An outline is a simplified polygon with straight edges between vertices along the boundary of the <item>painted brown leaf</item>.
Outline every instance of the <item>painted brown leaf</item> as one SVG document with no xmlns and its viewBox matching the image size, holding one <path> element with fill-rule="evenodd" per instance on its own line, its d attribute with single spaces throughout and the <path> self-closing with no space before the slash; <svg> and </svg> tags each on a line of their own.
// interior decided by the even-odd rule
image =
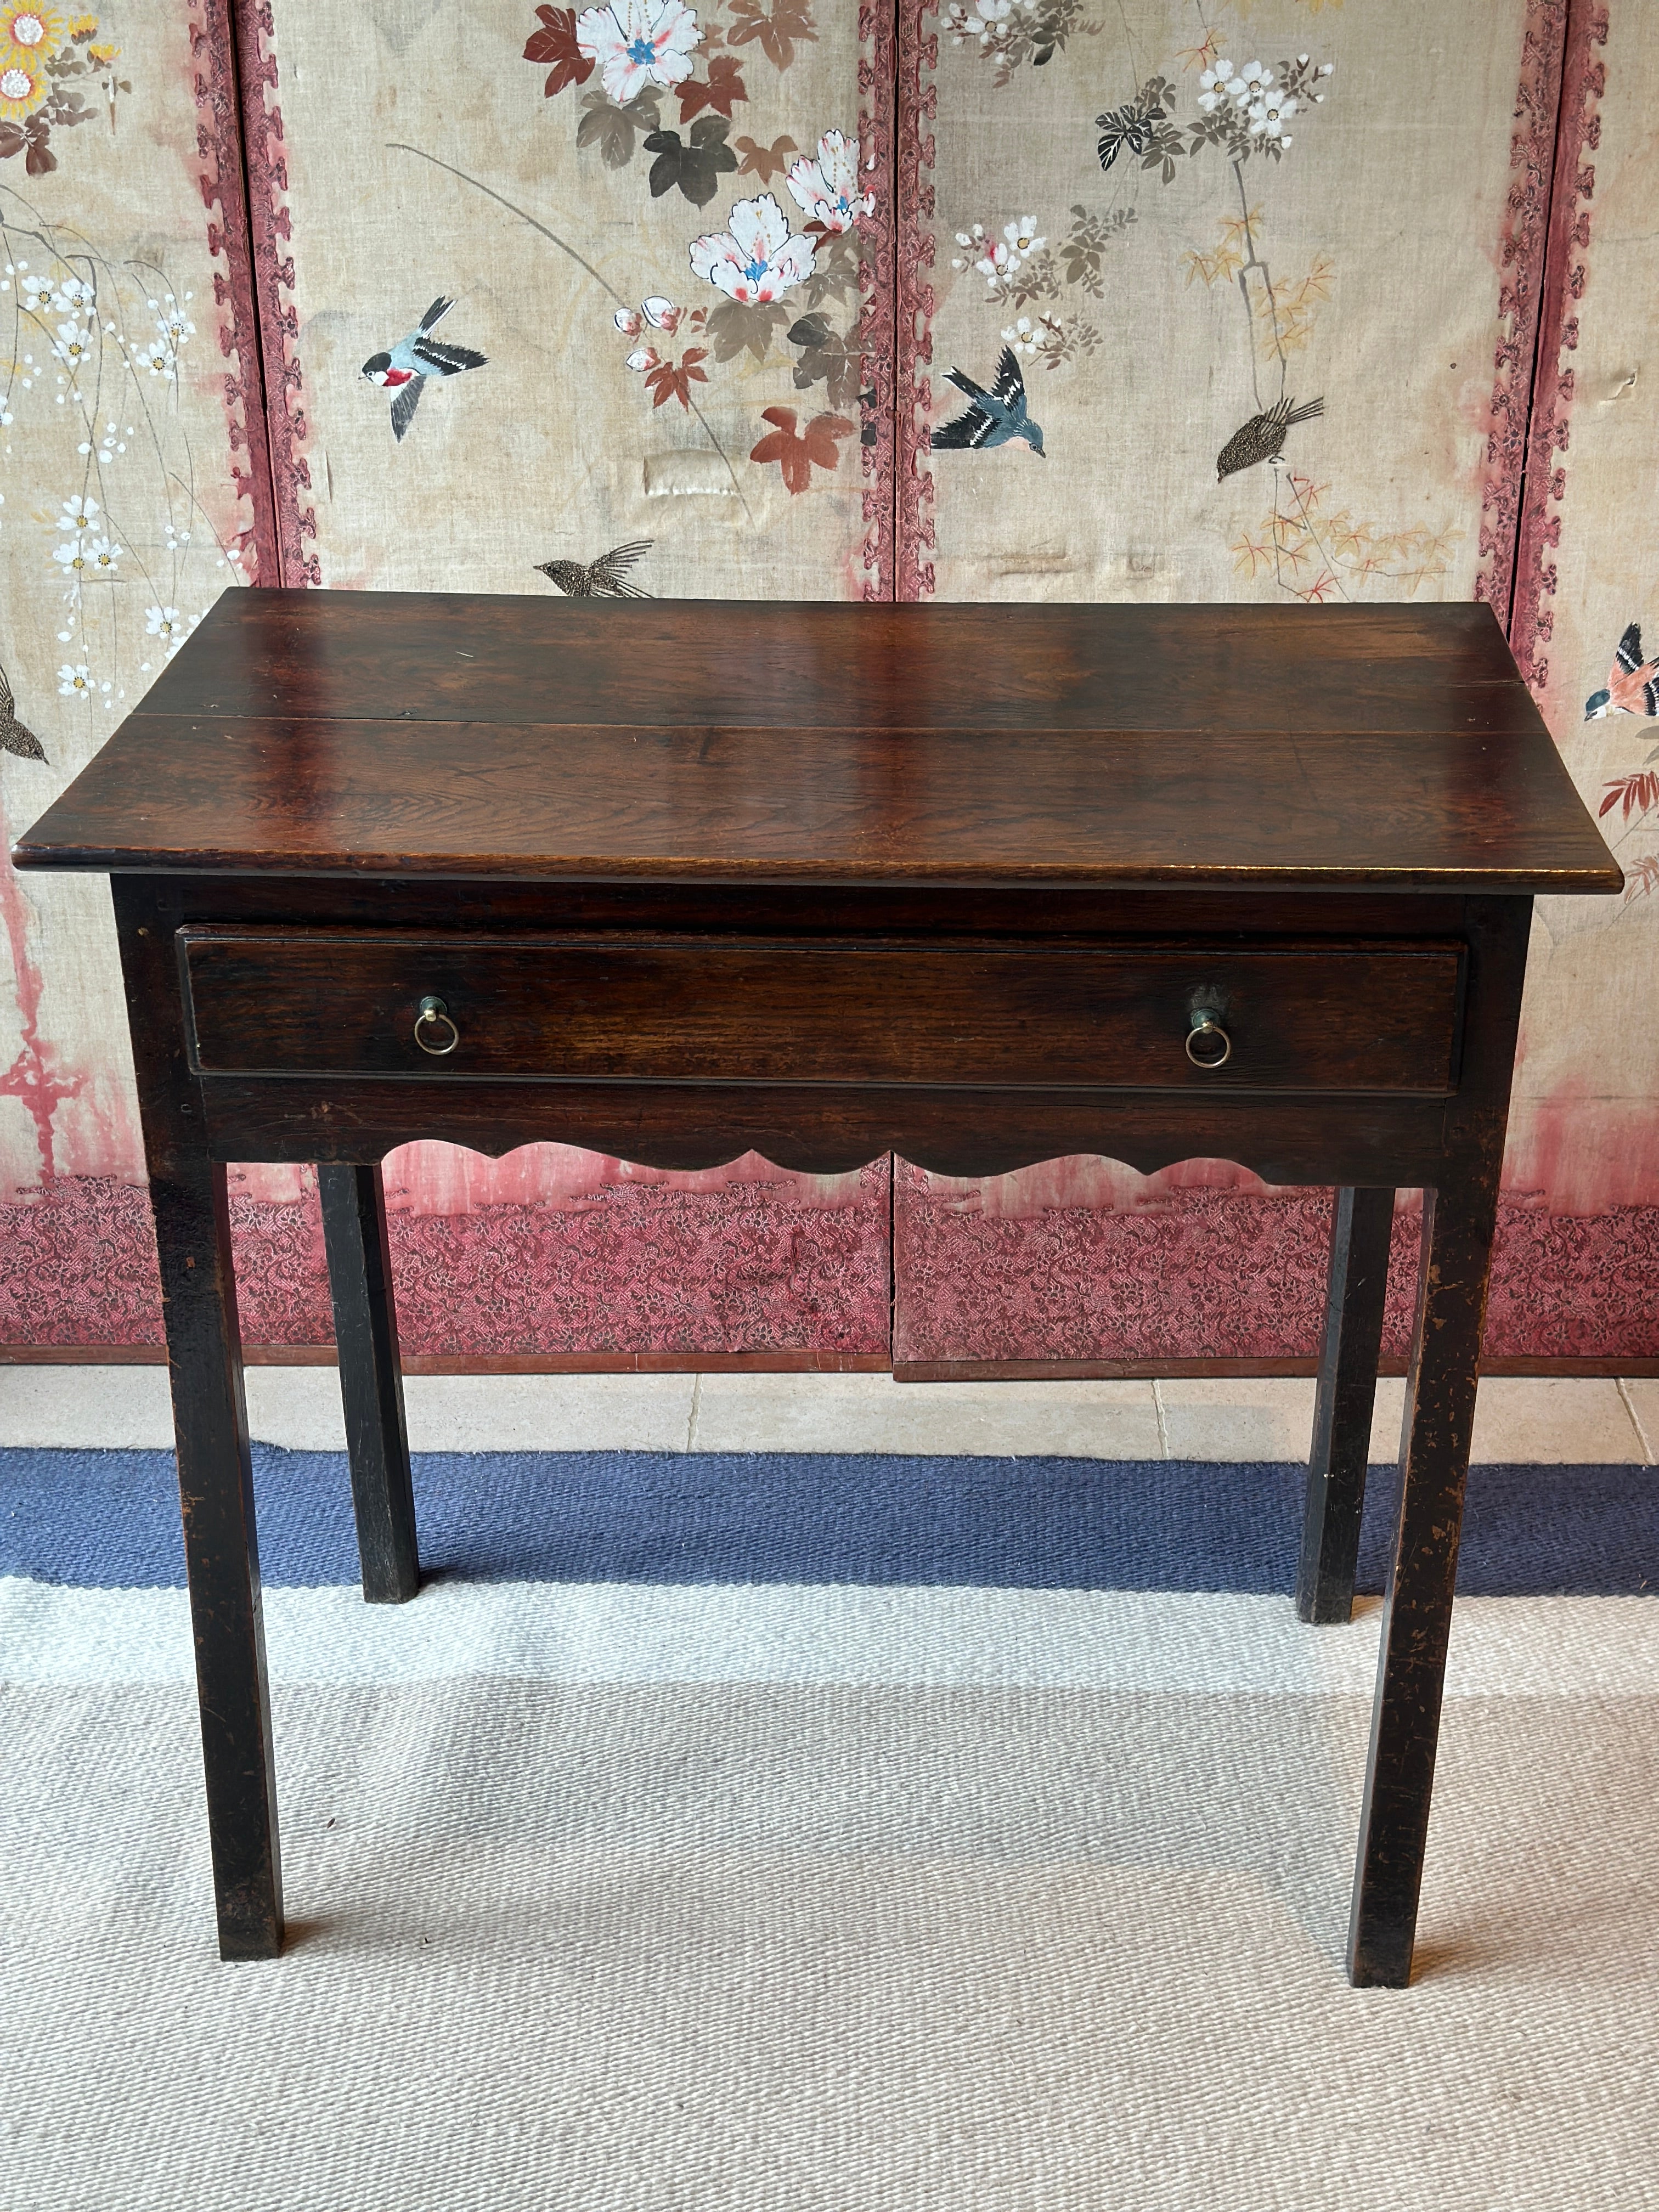
<svg viewBox="0 0 1659 2212">
<path fill-rule="evenodd" d="M 706 106 L 730 121 L 735 102 L 748 101 L 738 62 L 728 54 L 714 58 L 710 63 L 707 82 L 692 78 L 681 82 L 676 89 L 681 104 L 680 123 L 685 124 Z"/>
<path fill-rule="evenodd" d="M 746 349 L 758 362 L 766 360 L 774 331 L 787 320 L 787 310 L 777 303 L 748 304 L 725 299 L 707 315 L 706 331 L 713 344 L 715 360 L 722 363 L 733 360 Z"/>
<path fill-rule="evenodd" d="M 1633 814 L 1638 814 L 1659 804 L 1659 773 L 1638 771 L 1628 776 L 1615 780 L 1605 787 L 1606 794 L 1598 810 L 1598 818 L 1604 817 L 1616 805 L 1621 805 L 1621 819 L 1628 823 Z"/>
<path fill-rule="evenodd" d="M 25 133 L 21 127 L 9 119 L 0 120 L 0 160 L 9 158 L 23 150 L 27 143 Z"/>
<path fill-rule="evenodd" d="M 522 57 L 532 63 L 550 64 L 550 73 L 544 83 L 544 96 L 552 97 L 570 85 L 580 85 L 592 75 L 596 65 L 595 60 L 580 53 L 575 36 L 575 10 L 541 5 L 535 11 L 543 27 L 531 33 Z"/>
<path fill-rule="evenodd" d="M 698 208 L 707 204 L 718 192 L 720 174 L 737 170 L 737 157 L 725 142 L 729 123 L 722 118 L 704 116 L 690 126 L 689 143 L 683 142 L 678 131 L 658 129 L 645 140 L 646 149 L 657 155 L 648 178 L 652 197 L 659 198 L 677 185 L 683 196 Z"/>
<path fill-rule="evenodd" d="M 860 241 L 856 232 L 824 233 L 820 225 L 814 234 L 815 258 L 814 270 L 805 283 L 804 298 L 808 308 L 818 308 L 827 300 L 847 301 L 857 295 L 860 273 Z"/>
<path fill-rule="evenodd" d="M 847 338 L 830 326 L 828 318 L 820 313 L 801 317 L 786 333 L 788 343 L 802 349 L 793 374 L 796 389 L 805 390 L 821 381 L 825 384 L 825 395 L 833 408 L 849 407 L 858 401 L 861 354 L 848 350 Z"/>
<path fill-rule="evenodd" d="M 736 46 L 758 40 L 765 55 L 781 71 L 787 70 L 793 60 L 795 44 L 816 42 L 817 35 L 810 7 L 802 0 L 775 0 L 769 12 L 762 0 L 732 0 L 732 13 L 736 19 L 727 33 L 727 44 Z"/>
<path fill-rule="evenodd" d="M 59 89 L 38 119 L 41 124 L 43 138 L 45 134 L 44 127 L 47 121 L 60 127 L 71 127 L 98 120 L 97 111 L 87 106 L 81 94 L 76 91 Z"/>
<path fill-rule="evenodd" d="M 686 351 L 677 366 L 672 360 L 661 362 L 647 374 L 645 383 L 653 394 L 653 407 L 661 407 L 672 398 L 678 398 L 684 409 L 690 409 L 690 386 L 691 382 L 705 383 L 708 380 L 700 364 L 707 356 L 707 349 L 693 348 Z"/>
<path fill-rule="evenodd" d="M 605 165 L 617 169 L 631 161 L 639 134 L 655 132 L 659 121 L 658 104 L 659 95 L 655 88 L 647 88 L 624 106 L 617 106 L 602 92 L 588 93 L 582 97 L 584 112 L 577 131 L 578 147 L 598 143 Z"/>
<path fill-rule="evenodd" d="M 764 410 L 763 419 L 776 426 L 751 449 L 750 459 L 763 465 L 777 461 L 786 486 L 793 496 L 807 489 L 813 464 L 830 471 L 839 466 L 840 453 L 836 440 L 853 435 L 855 425 L 845 417 L 826 412 L 813 418 L 803 434 L 797 430 L 797 412 L 791 408 L 775 407 Z"/>
<path fill-rule="evenodd" d="M 757 174 L 763 183 L 769 181 L 772 176 L 787 168 L 790 158 L 799 151 L 795 141 L 786 136 L 775 139 L 769 148 L 763 147 L 750 137 L 743 137 L 735 141 L 735 149 L 744 155 L 740 173 Z"/>
<path fill-rule="evenodd" d="M 50 150 L 50 129 L 43 115 L 37 112 L 24 127 L 24 137 L 27 143 L 26 173 L 31 177 L 40 177 L 58 168 L 58 159 Z"/>
</svg>

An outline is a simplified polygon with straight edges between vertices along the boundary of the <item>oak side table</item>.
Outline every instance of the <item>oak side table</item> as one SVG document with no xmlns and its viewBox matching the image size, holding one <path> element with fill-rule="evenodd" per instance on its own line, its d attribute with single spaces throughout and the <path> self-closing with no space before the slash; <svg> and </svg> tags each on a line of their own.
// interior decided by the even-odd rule
<svg viewBox="0 0 1659 2212">
<path fill-rule="evenodd" d="M 1309 1623 L 1349 1616 L 1395 1186 L 1426 1190 L 1397 1540 L 1389 1580 L 1348 1944 L 1352 1981 L 1403 1985 L 1411 1970 L 1489 1265 L 1533 895 L 1616 892 L 1623 879 L 1579 800 L 1486 605 L 1297 607 L 636 603 L 247 590 L 228 592 L 105 748 L 16 848 L 16 866 L 111 874 L 160 1251 L 222 1955 L 271 1957 L 283 1943 L 276 1799 L 225 1163 L 319 1163 L 366 1598 L 412 1597 L 419 1571 L 379 1162 L 406 1140 L 439 1139 L 492 1154 L 551 1139 L 664 1167 L 707 1167 L 750 1151 L 812 1172 L 851 1170 L 886 1150 L 952 1175 L 993 1175 L 1057 1155 L 1103 1153 L 1146 1171 L 1194 1156 L 1239 1161 L 1273 1182 L 1339 1187 L 1297 1601 Z"/>
</svg>

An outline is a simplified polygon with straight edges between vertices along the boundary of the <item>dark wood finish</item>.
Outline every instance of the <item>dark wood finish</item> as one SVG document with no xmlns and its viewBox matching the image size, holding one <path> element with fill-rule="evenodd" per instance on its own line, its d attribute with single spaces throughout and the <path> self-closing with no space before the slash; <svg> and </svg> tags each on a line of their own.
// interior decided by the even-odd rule
<svg viewBox="0 0 1659 2212">
<path fill-rule="evenodd" d="M 1322 1625 L 1351 1619 L 1385 1304 L 1395 1196 L 1392 1188 L 1339 1189 L 1333 1216 L 1323 1346 L 1319 1370 L 1296 1592 L 1298 1617 Z"/>
<path fill-rule="evenodd" d="M 1386 1595 L 1348 1942 L 1350 1979 L 1357 1985 L 1406 1986 L 1410 1978 L 1437 1741 L 1496 1206 L 1498 1156 L 1455 1191 L 1426 1194 L 1413 1367 L 1408 1378 L 1402 1447 L 1403 1493 Z"/>
<path fill-rule="evenodd" d="M 1425 1191 L 1411 1370 L 1407 1382 L 1401 1452 L 1401 1502 L 1387 1591 L 1349 1934 L 1349 1974 L 1355 1985 L 1404 1986 L 1410 1979 L 1506 1125 L 1525 972 L 1529 915 L 1497 903 L 1475 915 L 1470 938 L 1470 990 L 1463 1079 L 1449 1117 L 1447 1166 Z"/>
<path fill-rule="evenodd" d="M 1520 891 L 1619 889 L 1620 879 L 1485 606 L 1374 609 L 745 607 L 738 653 L 726 607 L 240 592 L 226 595 L 97 759 L 17 848 L 17 864 L 123 869 L 742 881 L 1333 884 Z"/>
<path fill-rule="evenodd" d="M 490 726 L 487 767 L 469 760 L 485 733 L 462 723 L 171 720 L 145 714 L 131 719 L 15 853 L 18 866 L 536 878 L 557 864 L 568 878 L 1174 885 L 1206 877 L 1267 885 L 1387 884 L 1423 890 L 1594 891 L 1618 889 L 1602 846 L 1542 726 L 1478 734 L 1437 728 L 1320 738 L 1271 730 L 1194 737 L 1182 732 L 840 730 Z M 1358 806 L 1358 794 L 1384 793 L 1389 803 Z"/>
<path fill-rule="evenodd" d="M 227 1960 L 276 1956 L 283 1936 L 279 1848 L 255 1517 L 225 1170 L 208 1158 L 200 1090 L 186 1066 L 183 1035 L 170 1001 L 176 994 L 169 931 L 155 923 L 150 901 L 136 918 L 128 887 L 117 884 L 115 894 L 137 1079 L 158 1249 L 177 1446 L 178 1473 L 195 1651 L 220 1953 Z"/>
<path fill-rule="evenodd" d="M 1000 1174 L 1050 1158 L 1097 1152 L 1147 1172 L 1193 1158 L 1235 1159 L 1274 1183 L 1379 1183 L 1398 1171 L 1402 1187 L 1425 1184 L 1444 1163 L 1448 1100 L 1410 1096 L 1051 1091 L 897 1086 L 878 1091 L 816 1085 L 538 1084 L 508 1079 L 447 1083 L 441 1076 L 424 1083 L 387 1077 L 324 1085 L 283 1077 L 203 1077 L 213 1154 L 228 1161 L 376 1160 L 406 1140 L 412 1115 L 424 1136 L 495 1156 L 547 1138 L 555 1121 L 562 1141 L 656 1168 L 706 1169 L 756 1151 L 784 1167 L 819 1174 L 851 1171 L 888 1149 L 935 1173 L 968 1176 Z"/>
<path fill-rule="evenodd" d="M 227 593 L 142 702 L 143 711 L 182 720 L 276 714 L 325 721 L 406 720 L 500 725 L 538 719 L 565 727 L 615 721 L 675 731 L 722 726 L 875 732 L 909 727 L 1176 731 L 1204 735 L 1263 728 L 1343 733 L 1366 728 L 1494 730 L 1533 722 L 1528 696 L 1490 607 L 1476 604 L 1316 608 L 1226 605 L 745 605 L 655 600 L 628 605 L 492 595 L 240 591 Z"/>
<path fill-rule="evenodd" d="M 552 1138 L 662 1166 L 709 1166 L 754 1148 L 787 1166 L 851 1169 L 889 1148 L 945 1172 L 981 1174 L 1091 1151 L 1148 1170 L 1193 1157 L 1233 1158 L 1274 1182 L 1354 1186 L 1323 1400 L 1329 1471 L 1313 1577 L 1316 1610 L 1341 1589 L 1375 1351 L 1375 1267 L 1387 1189 L 1432 1191 L 1404 1454 L 1404 1502 L 1384 1632 L 1350 1948 L 1355 1979 L 1401 1982 L 1410 1968 L 1484 1298 L 1533 894 L 1620 887 L 1486 609 L 744 608 L 739 656 L 726 608 L 238 592 L 223 599 L 112 741 L 21 844 L 18 864 L 112 871 L 167 1290 L 222 1925 L 228 1949 L 270 1951 L 280 1936 L 252 1518 L 220 1162 L 318 1161 L 336 1223 L 345 1384 L 386 1476 L 363 1486 L 386 1508 L 401 1453 L 387 1388 L 397 1359 L 373 1166 L 400 1143 L 438 1137 L 491 1153 Z M 1237 1068 L 1205 1073 L 1175 1061 L 1192 1009 L 1216 991 L 1237 1026 Z M 465 1042 L 453 1068 L 411 1046 L 414 1007 L 427 993 L 453 1000 Z"/>
<path fill-rule="evenodd" d="M 398 1603 L 414 1597 L 420 1584 L 418 1550 L 382 1178 L 379 1165 L 323 1165 L 319 1167 L 319 1188 L 331 1289 L 364 1598 L 370 1602 Z"/>
<path fill-rule="evenodd" d="M 1460 947 L 1238 946 L 1013 948 L 991 945 L 567 934 L 530 938 L 192 929 L 180 934 L 198 1072 L 325 1076 L 404 1076 L 453 1082 L 479 1076 L 542 1076 L 567 1080 L 1134 1088 L 1449 1092 L 1453 1082 L 1463 966 Z M 1232 1043 L 1224 1066 L 1194 1066 L 1185 1048 L 1193 1009 L 1214 1008 Z M 422 1024 L 420 1006 L 435 995 L 447 1013 Z"/>
</svg>

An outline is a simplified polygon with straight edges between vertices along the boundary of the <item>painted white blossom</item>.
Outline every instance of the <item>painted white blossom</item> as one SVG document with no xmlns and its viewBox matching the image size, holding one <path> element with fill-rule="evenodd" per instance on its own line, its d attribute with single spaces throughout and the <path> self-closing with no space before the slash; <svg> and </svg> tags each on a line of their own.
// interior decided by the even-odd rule
<svg viewBox="0 0 1659 2212">
<path fill-rule="evenodd" d="M 112 574 L 124 550 L 106 535 L 86 541 L 85 550 L 88 573 L 107 574 Z"/>
<path fill-rule="evenodd" d="M 77 538 L 60 544 L 54 549 L 53 558 L 61 568 L 72 592 L 79 588 L 82 577 L 89 565 L 84 548 L 85 541 Z"/>
<path fill-rule="evenodd" d="M 811 239 L 792 232 L 774 196 L 768 194 L 732 205 L 726 233 L 705 235 L 690 242 L 690 258 L 693 270 L 741 304 L 766 304 L 774 301 L 813 273 L 816 256 Z"/>
<path fill-rule="evenodd" d="M 1004 238 L 1012 251 L 1023 259 L 1046 246 L 1046 238 L 1036 234 L 1036 217 L 1028 216 L 1005 227 Z"/>
<path fill-rule="evenodd" d="M 704 39 L 695 14 L 679 0 L 612 0 L 612 5 L 586 9 L 575 21 L 575 40 L 580 52 L 599 67 L 605 91 L 613 102 L 626 106 L 650 82 L 671 88 L 692 74 L 692 52 Z"/>
<path fill-rule="evenodd" d="M 72 696 L 78 693 L 89 697 L 93 689 L 87 664 L 65 664 L 58 669 L 59 696 Z"/>
<path fill-rule="evenodd" d="M 617 308 L 612 316 L 616 327 L 626 336 L 636 337 L 646 325 L 672 334 L 677 330 L 686 312 L 659 295 L 643 301 L 637 309 Z"/>
<path fill-rule="evenodd" d="M 1035 355 L 1038 349 L 1037 339 L 1030 318 L 1022 316 L 1012 325 L 1003 330 L 1000 335 L 1016 354 Z"/>
<path fill-rule="evenodd" d="M 52 292 L 52 305 L 57 312 L 65 314 L 90 316 L 95 305 L 95 292 L 91 283 L 76 276 L 69 276 L 58 281 Z"/>
<path fill-rule="evenodd" d="M 1249 111 L 1250 118 L 1249 127 L 1252 135 L 1282 140 L 1287 145 L 1290 142 L 1288 137 L 1284 136 L 1284 125 L 1297 110 L 1298 102 L 1291 96 L 1274 94 L 1255 104 Z"/>
<path fill-rule="evenodd" d="M 625 356 L 624 367 L 637 373 L 646 373 L 659 365 L 660 357 L 654 349 L 648 346 L 636 349 Z"/>
<path fill-rule="evenodd" d="M 177 607 L 155 605 L 146 610 L 146 635 L 167 639 L 173 635 L 179 624 L 179 614 Z"/>
<path fill-rule="evenodd" d="M 1247 106 L 1267 98 L 1274 87 L 1274 78 L 1270 68 L 1258 61 L 1253 61 L 1242 67 L 1234 79 L 1225 88 L 1236 101 Z"/>
<path fill-rule="evenodd" d="M 90 341 L 90 334 L 85 326 L 71 319 L 59 323 L 51 350 L 58 360 L 71 368 L 78 368 L 87 356 Z"/>
<path fill-rule="evenodd" d="M 788 189 L 806 217 L 833 234 L 851 230 L 859 217 L 874 213 L 874 194 L 859 190 L 859 139 L 848 140 L 839 130 L 830 130 L 820 137 L 816 161 L 804 158 L 793 164 L 786 177 Z"/>
<path fill-rule="evenodd" d="M 96 500 L 83 495 L 64 501 L 58 526 L 60 530 L 78 531 L 90 527 L 94 517 L 100 511 Z"/>
<path fill-rule="evenodd" d="M 1200 91 L 1197 105 L 1206 113 L 1212 112 L 1221 103 L 1233 73 L 1230 61 L 1219 58 L 1212 66 L 1202 71 L 1200 76 Z"/>
<path fill-rule="evenodd" d="M 165 295 L 163 306 L 158 312 L 157 335 L 175 351 L 195 334 L 195 326 L 182 305 L 170 294 Z"/>
</svg>

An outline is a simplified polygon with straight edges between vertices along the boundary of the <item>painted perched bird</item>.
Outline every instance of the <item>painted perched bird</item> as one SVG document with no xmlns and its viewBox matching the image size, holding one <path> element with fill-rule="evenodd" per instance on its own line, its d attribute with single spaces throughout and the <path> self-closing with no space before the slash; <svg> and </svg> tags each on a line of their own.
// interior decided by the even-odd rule
<svg viewBox="0 0 1659 2212">
<path fill-rule="evenodd" d="M 3 668 L 0 668 L 0 749 L 22 758 L 46 762 L 46 757 L 38 738 L 15 717 L 14 694 Z"/>
<path fill-rule="evenodd" d="M 574 598 L 608 596 L 642 599 L 653 596 L 636 587 L 624 574 L 650 550 L 653 541 L 642 539 L 618 546 L 587 566 L 568 561 L 553 561 L 536 566 L 563 594 Z"/>
<path fill-rule="evenodd" d="M 391 419 L 395 438 L 401 442 L 413 418 L 427 378 L 446 378 L 485 364 L 486 356 L 477 351 L 434 340 L 429 333 L 454 305 L 453 300 L 441 295 L 433 301 L 417 327 L 390 350 L 372 355 L 362 365 L 362 376 L 377 386 L 392 392 Z"/>
<path fill-rule="evenodd" d="M 1004 347 L 991 389 L 987 392 L 957 368 L 946 372 L 946 380 L 969 397 L 971 404 L 963 414 L 932 430 L 931 447 L 934 451 L 958 449 L 987 450 L 1022 439 L 1037 456 L 1045 457 L 1042 428 L 1030 417 L 1022 372 L 1012 348 Z"/>
<path fill-rule="evenodd" d="M 1585 702 L 1585 720 L 1605 718 L 1613 712 L 1659 717 L 1659 659 L 1644 660 L 1640 625 L 1633 621 L 1627 626 L 1620 641 L 1606 687 L 1592 693 Z"/>
<path fill-rule="evenodd" d="M 1261 461 L 1273 459 L 1282 453 L 1288 427 L 1321 416 L 1323 411 L 1322 397 L 1297 409 L 1287 396 L 1269 409 L 1254 416 L 1227 441 L 1218 459 L 1218 482 Z"/>
</svg>

